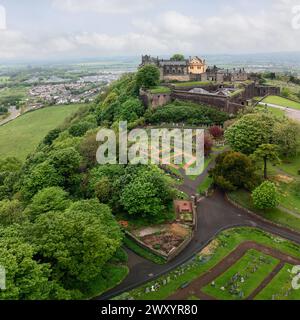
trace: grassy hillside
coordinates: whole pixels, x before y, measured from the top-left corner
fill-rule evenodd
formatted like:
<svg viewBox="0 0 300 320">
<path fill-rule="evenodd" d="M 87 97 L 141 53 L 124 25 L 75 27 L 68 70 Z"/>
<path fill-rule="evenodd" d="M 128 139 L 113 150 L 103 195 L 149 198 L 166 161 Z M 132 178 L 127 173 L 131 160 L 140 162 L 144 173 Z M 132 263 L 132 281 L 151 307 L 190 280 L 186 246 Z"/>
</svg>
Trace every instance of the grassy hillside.
<svg viewBox="0 0 300 320">
<path fill-rule="evenodd" d="M 49 107 L 28 113 L 5 125 L 0 127 L 0 159 L 13 156 L 23 161 L 29 153 L 33 151 L 50 130 L 54 129 L 64 121 L 64 119 L 77 110 L 78 110 L 81 105 L 77 104 L 75 105 L 55 106 Z"/>
<path fill-rule="evenodd" d="M 263 100 L 264 103 L 268 103 L 290 108 L 300 110 L 300 103 L 287 99 L 282 97 L 276 96 L 268 96 L 267 98 Z"/>
</svg>

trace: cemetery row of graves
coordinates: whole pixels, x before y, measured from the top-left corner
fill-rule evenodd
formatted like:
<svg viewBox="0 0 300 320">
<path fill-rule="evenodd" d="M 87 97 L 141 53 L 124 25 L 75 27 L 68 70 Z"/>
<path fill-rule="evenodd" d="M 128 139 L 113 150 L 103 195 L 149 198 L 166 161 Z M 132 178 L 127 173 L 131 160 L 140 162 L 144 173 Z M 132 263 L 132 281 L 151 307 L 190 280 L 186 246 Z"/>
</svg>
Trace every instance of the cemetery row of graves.
<svg viewBox="0 0 300 320">
<path fill-rule="evenodd" d="M 177 300 L 300 300 L 300 290 L 293 289 L 292 282 L 295 277 L 292 270 L 296 265 L 300 265 L 300 246 L 286 240 L 253 228 L 237 228 L 223 232 L 204 249 L 185 264 L 173 271 L 136 289 L 115 298 L 119 300 L 160 300 L 164 299 Z"/>
</svg>

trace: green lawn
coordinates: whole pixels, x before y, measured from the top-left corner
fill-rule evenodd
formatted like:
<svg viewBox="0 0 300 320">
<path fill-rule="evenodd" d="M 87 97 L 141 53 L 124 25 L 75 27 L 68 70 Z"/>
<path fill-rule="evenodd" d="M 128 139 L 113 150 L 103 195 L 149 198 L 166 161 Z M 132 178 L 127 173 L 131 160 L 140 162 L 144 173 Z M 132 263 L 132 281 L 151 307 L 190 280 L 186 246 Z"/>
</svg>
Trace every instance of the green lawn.
<svg viewBox="0 0 300 320">
<path fill-rule="evenodd" d="M 82 291 L 86 299 L 91 299 L 100 296 L 104 293 L 117 286 L 125 279 L 129 272 L 129 267 L 122 265 L 115 265 L 112 264 L 105 266 L 105 270 L 102 271 L 101 275 L 92 280 L 87 284 L 80 288 Z"/>
<path fill-rule="evenodd" d="M 269 96 L 262 101 L 264 103 L 274 104 L 279 106 L 286 107 L 294 109 L 300 110 L 300 103 L 298 102 L 293 101 L 282 97 L 276 96 Z"/>
<path fill-rule="evenodd" d="M 2 89 L 0 89 L 0 101 L 3 99 L 11 97 L 21 97 L 19 98 L 23 99 L 27 97 L 29 88 L 21 86 L 17 87 L 18 86 L 10 88 L 6 87 Z"/>
<path fill-rule="evenodd" d="M 243 190 L 239 190 L 234 192 L 229 193 L 228 196 L 234 201 L 244 207 L 256 213 L 266 219 L 278 224 L 288 227 L 297 231 L 300 231 L 300 218 L 297 217 L 283 211 L 278 208 L 274 209 L 264 210 L 259 210 L 254 207 L 251 197 L 250 193 Z"/>
<path fill-rule="evenodd" d="M 201 254 L 195 255 L 195 257 L 184 265 L 164 276 L 148 283 L 140 287 L 115 298 L 115 300 L 119 300 L 131 298 L 138 300 L 164 300 L 176 292 L 184 284 L 193 281 L 207 272 L 238 247 L 242 243 L 246 241 L 254 241 L 260 244 L 276 249 L 292 256 L 300 258 L 300 246 L 288 241 L 266 233 L 260 230 L 252 228 L 237 228 L 223 232 L 216 237 L 216 247 L 208 257 Z M 160 284 L 160 289 L 155 292 L 148 292 L 149 288 L 156 283 Z"/>
<path fill-rule="evenodd" d="M 171 92 L 170 88 L 163 86 L 156 86 L 158 87 L 151 88 L 150 91 L 153 94 L 160 94 L 160 93 L 162 94 L 167 93 L 165 94 L 171 93 Z"/>
<path fill-rule="evenodd" d="M 166 264 L 167 261 L 164 258 L 157 255 L 156 255 L 148 250 L 145 249 L 140 246 L 134 241 L 130 239 L 127 237 L 125 237 L 124 242 L 125 246 L 132 250 L 133 251 L 137 254 L 157 264 L 162 264 L 160 265 Z"/>
<path fill-rule="evenodd" d="M 281 90 L 285 88 L 287 88 L 290 92 L 290 98 L 292 99 L 300 102 L 298 95 L 298 94 L 300 90 L 300 85 L 294 84 L 294 83 L 281 80 L 274 80 L 266 79 L 267 81 L 266 85 L 276 86 L 281 88 Z"/>
<path fill-rule="evenodd" d="M 220 300 L 241 300 L 247 298 L 273 270 L 279 262 L 279 260 L 261 253 L 254 250 L 249 250 L 243 257 L 226 272 L 217 279 L 215 280 L 214 285 L 211 284 L 201 290 L 205 293 Z"/>
<path fill-rule="evenodd" d="M 300 300 L 300 290 L 294 290 L 292 287 L 292 281 L 295 276 L 290 272 L 294 266 L 286 264 L 283 268 L 265 288 L 256 296 L 255 300 Z"/>
<path fill-rule="evenodd" d="M 279 193 L 280 197 L 280 204 L 284 207 L 297 213 L 300 215 L 300 179 L 291 183 L 280 183 L 278 186 Z"/>
<path fill-rule="evenodd" d="M 10 77 L 2 76 L 0 76 L 0 84 L 4 84 L 9 82 L 10 81 Z"/>
<path fill-rule="evenodd" d="M 182 87 L 197 86 L 201 85 L 206 86 L 213 84 L 213 82 L 209 81 L 193 81 L 191 82 L 186 82 L 174 83 L 175 87 Z"/>
<path fill-rule="evenodd" d="M 285 116 L 286 114 L 287 113 L 283 110 L 272 107 L 265 107 L 261 105 L 258 105 L 256 108 L 259 110 L 263 110 L 267 109 L 268 111 L 276 116 L 281 118 Z"/>
<path fill-rule="evenodd" d="M 209 190 L 213 183 L 213 179 L 208 176 L 207 175 L 203 182 L 199 185 L 197 190 L 199 194 L 202 194 Z"/>
<path fill-rule="evenodd" d="M 290 159 L 286 159 L 281 162 L 281 163 L 278 167 L 285 172 L 291 175 L 300 177 L 299 173 L 300 167 L 300 153 L 295 157 Z"/>
<path fill-rule="evenodd" d="M 0 127 L 0 158 L 15 157 L 23 161 L 30 152 L 34 151 L 37 146 L 50 130 L 51 130 L 63 123 L 64 119 L 77 110 L 83 105 L 73 105 L 55 106 L 49 107 L 25 114 L 22 116 L 7 124 Z"/>
</svg>

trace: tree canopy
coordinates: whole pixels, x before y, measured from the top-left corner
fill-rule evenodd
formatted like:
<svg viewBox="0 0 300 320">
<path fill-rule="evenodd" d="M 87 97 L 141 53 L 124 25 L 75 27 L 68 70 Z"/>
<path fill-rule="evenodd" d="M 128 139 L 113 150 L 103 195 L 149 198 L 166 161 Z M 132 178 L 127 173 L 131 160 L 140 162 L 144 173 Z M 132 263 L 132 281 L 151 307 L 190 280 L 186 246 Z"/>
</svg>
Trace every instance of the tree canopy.
<svg viewBox="0 0 300 320">
<path fill-rule="evenodd" d="M 136 79 L 136 81 L 139 88 L 143 87 L 147 89 L 158 85 L 160 80 L 160 72 L 158 68 L 154 65 L 147 65 L 143 67 L 137 72 Z"/>
<path fill-rule="evenodd" d="M 261 112 L 258 113 L 248 114 L 244 116 L 227 129 L 225 133 L 225 137 L 229 144 L 232 149 L 236 151 L 241 152 L 247 155 L 253 154 L 258 147 L 263 144 L 268 144 L 272 142 L 273 129 L 276 122 L 276 118 L 270 114 Z"/>
<path fill-rule="evenodd" d="M 257 177 L 255 173 L 256 169 L 251 159 L 247 156 L 241 153 L 232 151 L 228 151 L 221 154 L 217 157 L 216 162 L 215 168 L 210 171 L 210 175 L 213 179 L 215 184 L 221 188 L 225 190 L 232 191 L 242 187 L 246 188 L 251 190 L 257 183 Z"/>
<path fill-rule="evenodd" d="M 171 58 L 172 61 L 184 61 L 185 59 L 184 55 L 182 54 L 174 54 Z"/>
</svg>

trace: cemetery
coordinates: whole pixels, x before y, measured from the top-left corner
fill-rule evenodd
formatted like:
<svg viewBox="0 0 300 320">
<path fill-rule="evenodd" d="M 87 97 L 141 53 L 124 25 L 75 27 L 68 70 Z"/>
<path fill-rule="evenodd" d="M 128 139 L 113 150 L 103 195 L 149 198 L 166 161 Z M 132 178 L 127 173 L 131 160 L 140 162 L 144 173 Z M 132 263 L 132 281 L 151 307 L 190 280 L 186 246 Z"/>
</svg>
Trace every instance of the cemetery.
<svg viewBox="0 0 300 320">
<path fill-rule="evenodd" d="M 169 273 L 151 281 L 140 287 L 125 293 L 113 299 L 120 300 L 244 300 L 295 300 L 300 298 L 300 291 L 292 289 L 292 280 L 294 276 L 291 271 L 295 265 L 300 265 L 300 246 L 287 240 L 277 237 L 254 228 L 244 228 L 230 229 L 223 232 L 204 249 L 196 255 L 188 262 Z"/>
<path fill-rule="evenodd" d="M 278 260 L 254 250 L 249 250 L 241 259 L 222 275 L 206 287 L 202 289 L 203 292 L 213 297 L 223 300 L 241 300 L 246 298 L 251 294 L 276 266 L 279 262 Z"/>
<path fill-rule="evenodd" d="M 299 300 L 300 298 L 300 290 L 294 290 L 292 286 L 292 282 L 295 275 L 291 272 L 294 266 L 290 264 L 285 264 L 284 266 L 267 286 L 256 296 L 256 300 Z"/>
</svg>

